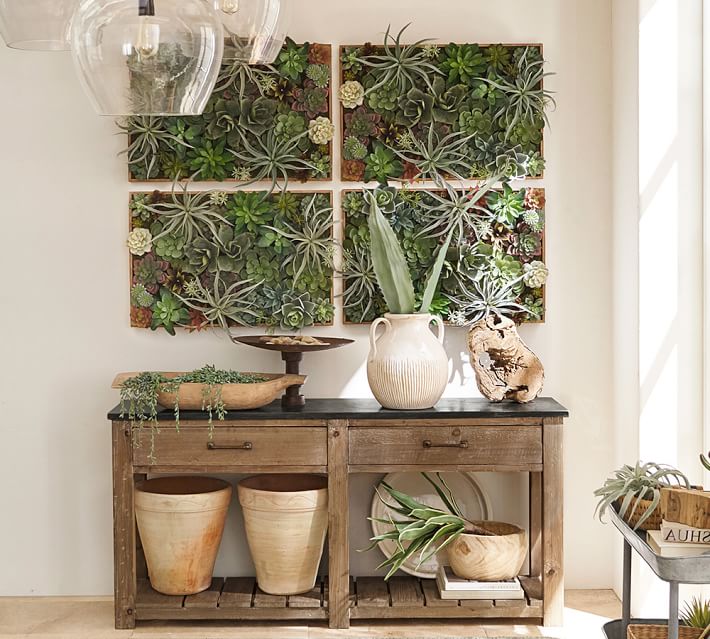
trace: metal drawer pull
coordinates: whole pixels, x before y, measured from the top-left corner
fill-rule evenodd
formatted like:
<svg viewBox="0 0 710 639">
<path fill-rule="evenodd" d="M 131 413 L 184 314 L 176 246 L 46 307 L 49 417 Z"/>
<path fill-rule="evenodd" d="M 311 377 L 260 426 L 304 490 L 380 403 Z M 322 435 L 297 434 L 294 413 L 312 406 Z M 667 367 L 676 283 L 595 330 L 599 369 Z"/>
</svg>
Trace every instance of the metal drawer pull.
<svg viewBox="0 0 710 639">
<path fill-rule="evenodd" d="M 253 446 L 252 442 L 246 442 L 241 445 L 219 445 L 213 442 L 209 442 L 206 447 L 210 450 L 252 450 Z"/>
<path fill-rule="evenodd" d="M 468 440 L 464 440 L 458 443 L 450 444 L 433 444 L 431 440 L 423 440 L 423 448 L 454 448 L 467 449 L 469 446 Z"/>
</svg>

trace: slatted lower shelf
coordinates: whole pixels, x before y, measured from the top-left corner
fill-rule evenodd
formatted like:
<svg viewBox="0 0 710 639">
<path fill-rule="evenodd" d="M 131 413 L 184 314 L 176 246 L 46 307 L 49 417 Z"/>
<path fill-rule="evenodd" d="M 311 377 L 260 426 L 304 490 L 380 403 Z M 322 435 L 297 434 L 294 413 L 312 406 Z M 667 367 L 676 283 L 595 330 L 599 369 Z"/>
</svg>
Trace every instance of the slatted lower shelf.
<svg viewBox="0 0 710 639">
<path fill-rule="evenodd" d="M 215 578 L 208 590 L 197 595 L 184 597 L 163 595 L 153 590 L 147 580 L 139 580 L 136 614 L 138 620 L 198 620 L 221 619 L 248 620 L 328 619 L 328 578 L 322 578 L 311 593 L 294 596 L 273 596 L 262 592 L 257 586 L 254 578 Z M 359 577 L 350 581 L 351 605 L 350 614 L 352 619 L 419 618 L 452 618 L 541 619 L 543 614 L 539 580 L 520 578 L 526 593 L 525 599 L 516 601 L 502 600 L 442 600 L 439 596 L 436 584 L 433 580 L 422 580 L 411 577 L 394 577 L 387 583 L 380 577 Z"/>
</svg>

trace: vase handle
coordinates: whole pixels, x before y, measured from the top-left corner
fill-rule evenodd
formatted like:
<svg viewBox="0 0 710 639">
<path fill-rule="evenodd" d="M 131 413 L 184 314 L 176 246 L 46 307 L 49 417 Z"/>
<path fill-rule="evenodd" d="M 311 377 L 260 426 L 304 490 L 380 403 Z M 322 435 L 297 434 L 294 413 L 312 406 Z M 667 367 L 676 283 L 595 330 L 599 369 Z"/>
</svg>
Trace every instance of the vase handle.
<svg viewBox="0 0 710 639">
<path fill-rule="evenodd" d="M 377 335 L 377 330 L 381 323 L 385 326 L 385 333 L 391 329 L 391 323 L 387 318 L 381 317 L 378 318 L 372 323 L 370 331 L 370 336 L 371 358 L 376 357 L 377 353 L 377 348 L 376 344 L 378 340 Z"/>
<path fill-rule="evenodd" d="M 438 331 L 438 339 L 441 344 L 445 343 L 444 342 L 445 332 L 445 325 L 441 317 L 437 315 L 432 316 L 432 321 L 437 325 Z"/>
</svg>

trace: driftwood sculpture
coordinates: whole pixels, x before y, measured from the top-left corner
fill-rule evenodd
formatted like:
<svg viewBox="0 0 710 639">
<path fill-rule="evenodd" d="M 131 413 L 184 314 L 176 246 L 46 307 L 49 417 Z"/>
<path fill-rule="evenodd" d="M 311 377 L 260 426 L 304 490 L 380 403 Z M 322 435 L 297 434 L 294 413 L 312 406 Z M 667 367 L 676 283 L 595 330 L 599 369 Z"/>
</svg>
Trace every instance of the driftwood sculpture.
<svg viewBox="0 0 710 639">
<path fill-rule="evenodd" d="M 518 335 L 514 321 L 507 318 L 492 314 L 473 325 L 468 334 L 468 346 L 479 389 L 482 394 L 491 401 L 499 402 L 509 398 L 520 403 L 526 403 L 535 399 L 542 391 L 544 380 L 544 369 L 541 362 Z"/>
</svg>

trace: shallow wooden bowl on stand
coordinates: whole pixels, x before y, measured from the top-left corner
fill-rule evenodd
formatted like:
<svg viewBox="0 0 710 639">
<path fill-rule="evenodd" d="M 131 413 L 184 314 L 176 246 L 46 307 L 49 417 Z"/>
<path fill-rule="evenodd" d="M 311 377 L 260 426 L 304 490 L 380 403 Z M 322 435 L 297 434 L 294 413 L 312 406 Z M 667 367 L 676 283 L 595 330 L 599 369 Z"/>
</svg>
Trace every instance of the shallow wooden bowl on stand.
<svg viewBox="0 0 710 639">
<path fill-rule="evenodd" d="M 269 335 L 255 335 L 257 336 L 233 337 L 232 342 L 247 345 L 262 349 L 281 352 L 282 358 L 285 363 L 285 371 L 287 375 L 299 375 L 301 362 L 305 353 L 329 350 L 352 344 L 354 340 L 339 338 L 333 338 L 315 337 L 321 344 L 275 344 L 269 342 L 277 338 L 291 336 Z M 282 406 L 286 409 L 299 409 L 305 406 L 306 402 L 304 396 L 300 394 L 300 384 L 288 387 L 282 399 Z"/>
</svg>

